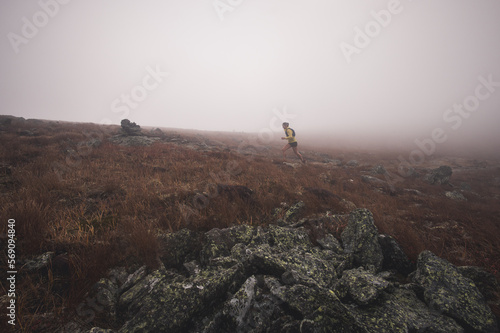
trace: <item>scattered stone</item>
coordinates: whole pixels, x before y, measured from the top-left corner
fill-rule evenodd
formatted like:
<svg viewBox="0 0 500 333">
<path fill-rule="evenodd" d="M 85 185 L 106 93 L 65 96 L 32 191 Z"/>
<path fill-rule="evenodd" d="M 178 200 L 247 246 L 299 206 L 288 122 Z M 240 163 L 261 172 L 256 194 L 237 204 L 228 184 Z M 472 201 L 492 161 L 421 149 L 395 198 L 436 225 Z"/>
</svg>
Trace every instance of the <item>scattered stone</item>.
<svg viewBox="0 0 500 333">
<path fill-rule="evenodd" d="M 384 166 L 379 164 L 372 168 L 371 172 L 375 174 L 383 175 L 388 174 L 388 173 Z"/>
<path fill-rule="evenodd" d="M 135 136 L 128 136 L 118 135 L 112 137 L 108 139 L 112 143 L 124 146 L 149 146 L 161 139 L 157 137 Z"/>
<path fill-rule="evenodd" d="M 36 271 L 39 271 L 46 268 L 51 265 L 51 262 L 54 257 L 55 253 L 53 252 L 47 252 L 43 254 L 26 261 L 22 266 L 21 269 L 24 273 L 28 273 Z"/>
<path fill-rule="evenodd" d="M 463 194 L 457 191 L 449 191 L 445 192 L 446 197 L 447 197 L 453 200 L 460 201 L 467 201 L 467 200 Z"/>
<path fill-rule="evenodd" d="M 388 186 L 387 182 L 372 176 L 366 175 L 362 175 L 361 178 L 362 181 L 369 184 L 373 185 L 377 187 L 385 188 L 388 187 Z"/>
<path fill-rule="evenodd" d="M 348 167 L 357 167 L 359 166 L 359 162 L 356 160 L 351 160 L 347 162 L 346 165 Z"/>
<path fill-rule="evenodd" d="M 404 189 L 404 192 L 414 195 L 420 196 L 424 196 L 424 195 L 421 191 L 414 189 Z"/>
<path fill-rule="evenodd" d="M 431 172 L 424 176 L 424 180 L 431 184 L 436 184 L 441 185 L 448 184 L 450 178 L 452 174 L 452 168 L 449 166 L 440 166 L 439 168 L 431 170 Z"/>
<path fill-rule="evenodd" d="M 343 198 L 340 202 L 340 205 L 345 209 L 348 211 L 352 211 L 358 208 L 357 207 L 352 201 L 351 201 L 344 199 Z"/>
</svg>

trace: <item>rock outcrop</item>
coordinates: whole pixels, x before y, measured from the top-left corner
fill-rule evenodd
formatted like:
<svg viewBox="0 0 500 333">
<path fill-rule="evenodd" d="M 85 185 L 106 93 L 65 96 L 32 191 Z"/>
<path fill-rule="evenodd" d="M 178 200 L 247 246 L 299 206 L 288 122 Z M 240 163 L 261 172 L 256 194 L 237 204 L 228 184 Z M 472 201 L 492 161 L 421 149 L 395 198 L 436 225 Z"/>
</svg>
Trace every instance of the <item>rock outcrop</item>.
<svg viewBox="0 0 500 333">
<path fill-rule="evenodd" d="M 243 225 L 201 233 L 187 230 L 160 236 L 162 265 L 158 270 L 148 271 L 143 267 L 126 277 L 121 273 L 100 281 L 89 297 L 102 300 L 102 314 L 109 326 L 102 329 L 95 327 L 92 332 L 198 332 L 209 333 L 232 332 L 414 332 L 498 332 L 497 323 L 482 294 L 469 276 L 492 286 L 485 273 L 470 267 L 461 269 L 427 251 L 421 253 L 416 266 L 410 262 L 394 238 L 378 233 L 371 213 L 365 209 L 357 209 L 351 213 L 340 241 L 327 232 L 319 239 L 312 239 L 311 232 L 303 226 L 273 225 L 266 227 Z M 76 317 L 73 329 L 79 325 Z M 481 290 L 489 290 L 483 285 Z"/>
<path fill-rule="evenodd" d="M 452 170 L 451 167 L 447 166 L 440 166 L 440 167 L 432 170 L 427 174 L 424 176 L 424 180 L 431 184 L 436 184 L 441 185 L 450 183 L 449 182 L 449 180 L 452 174 Z"/>
<path fill-rule="evenodd" d="M 121 124 L 120 133 L 110 138 L 109 137 L 109 141 L 115 144 L 126 146 L 148 146 L 152 144 L 157 141 L 161 140 L 161 138 L 155 136 L 153 137 L 142 135 L 141 128 L 135 122 L 131 122 L 127 119 L 122 119 Z"/>
</svg>

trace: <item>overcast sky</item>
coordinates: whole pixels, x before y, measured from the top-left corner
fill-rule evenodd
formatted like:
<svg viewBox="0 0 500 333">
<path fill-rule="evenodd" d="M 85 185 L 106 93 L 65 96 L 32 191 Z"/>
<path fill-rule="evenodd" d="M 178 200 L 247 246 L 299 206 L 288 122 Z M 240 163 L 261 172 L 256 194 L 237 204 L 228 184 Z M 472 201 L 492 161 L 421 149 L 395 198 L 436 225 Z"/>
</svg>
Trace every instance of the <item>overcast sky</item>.
<svg viewBox="0 0 500 333">
<path fill-rule="evenodd" d="M 277 130 L 284 114 L 296 130 L 388 136 L 430 137 L 436 128 L 441 128 L 447 137 L 478 138 L 500 138 L 500 0 L 364 0 L 252 0 L 84 0 L 1 0 L 0 5 L 0 113 L 32 118 L 118 124 L 123 117 L 142 125 L 210 130 L 249 131 Z"/>
</svg>

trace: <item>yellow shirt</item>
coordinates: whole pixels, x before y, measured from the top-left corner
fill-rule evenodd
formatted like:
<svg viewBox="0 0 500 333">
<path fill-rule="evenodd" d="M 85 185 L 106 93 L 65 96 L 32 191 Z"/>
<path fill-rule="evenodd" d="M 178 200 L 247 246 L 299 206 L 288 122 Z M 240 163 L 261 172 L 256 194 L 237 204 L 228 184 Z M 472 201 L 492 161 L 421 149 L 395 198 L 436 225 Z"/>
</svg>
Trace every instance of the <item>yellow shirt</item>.
<svg viewBox="0 0 500 333">
<path fill-rule="evenodd" d="M 291 129 L 290 128 L 286 128 L 285 131 L 286 139 L 288 140 L 288 144 L 289 143 L 297 142 L 296 138 L 293 135 L 293 133 Z"/>
</svg>

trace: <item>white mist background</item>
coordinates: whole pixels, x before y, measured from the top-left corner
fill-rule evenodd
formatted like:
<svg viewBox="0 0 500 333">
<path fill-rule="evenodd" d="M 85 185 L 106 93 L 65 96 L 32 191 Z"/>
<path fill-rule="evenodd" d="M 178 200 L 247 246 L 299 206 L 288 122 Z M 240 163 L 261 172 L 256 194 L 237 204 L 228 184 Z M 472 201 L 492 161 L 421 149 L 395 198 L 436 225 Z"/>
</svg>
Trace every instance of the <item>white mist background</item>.
<svg viewBox="0 0 500 333">
<path fill-rule="evenodd" d="M 39 1 L 23 1 L 5 0 L 0 3 L 0 113 L 30 118 L 116 124 L 125 117 L 143 126 L 255 132 L 268 127 L 276 109 L 287 109 L 292 127 L 303 136 L 342 136 L 353 139 L 396 143 L 429 137 L 436 126 L 445 129 L 450 141 L 469 147 L 498 146 L 500 117 L 500 89 L 489 98 L 455 130 L 442 119 L 445 111 L 474 92 L 480 76 L 493 78 L 500 83 L 500 0 L 389 1 L 275 0 L 233 1 L 232 10 L 223 13 L 223 21 L 211 0 L 162 1 L 156 0 L 67 1 L 41 0 L 45 4 L 58 3 L 58 12 L 25 44 L 19 44 L 16 50 L 8 36 L 13 33 L 22 36 L 23 16 L 33 23 L 33 15 L 42 10 Z M 348 62 L 340 47 L 343 42 L 354 45 L 355 27 L 364 28 L 373 18 L 372 11 L 379 12 L 393 5 L 400 11 L 391 17 L 390 23 Z M 148 69 L 159 68 L 169 74 L 133 109 L 118 111 L 114 102 L 141 84 L 148 73 Z"/>
</svg>

